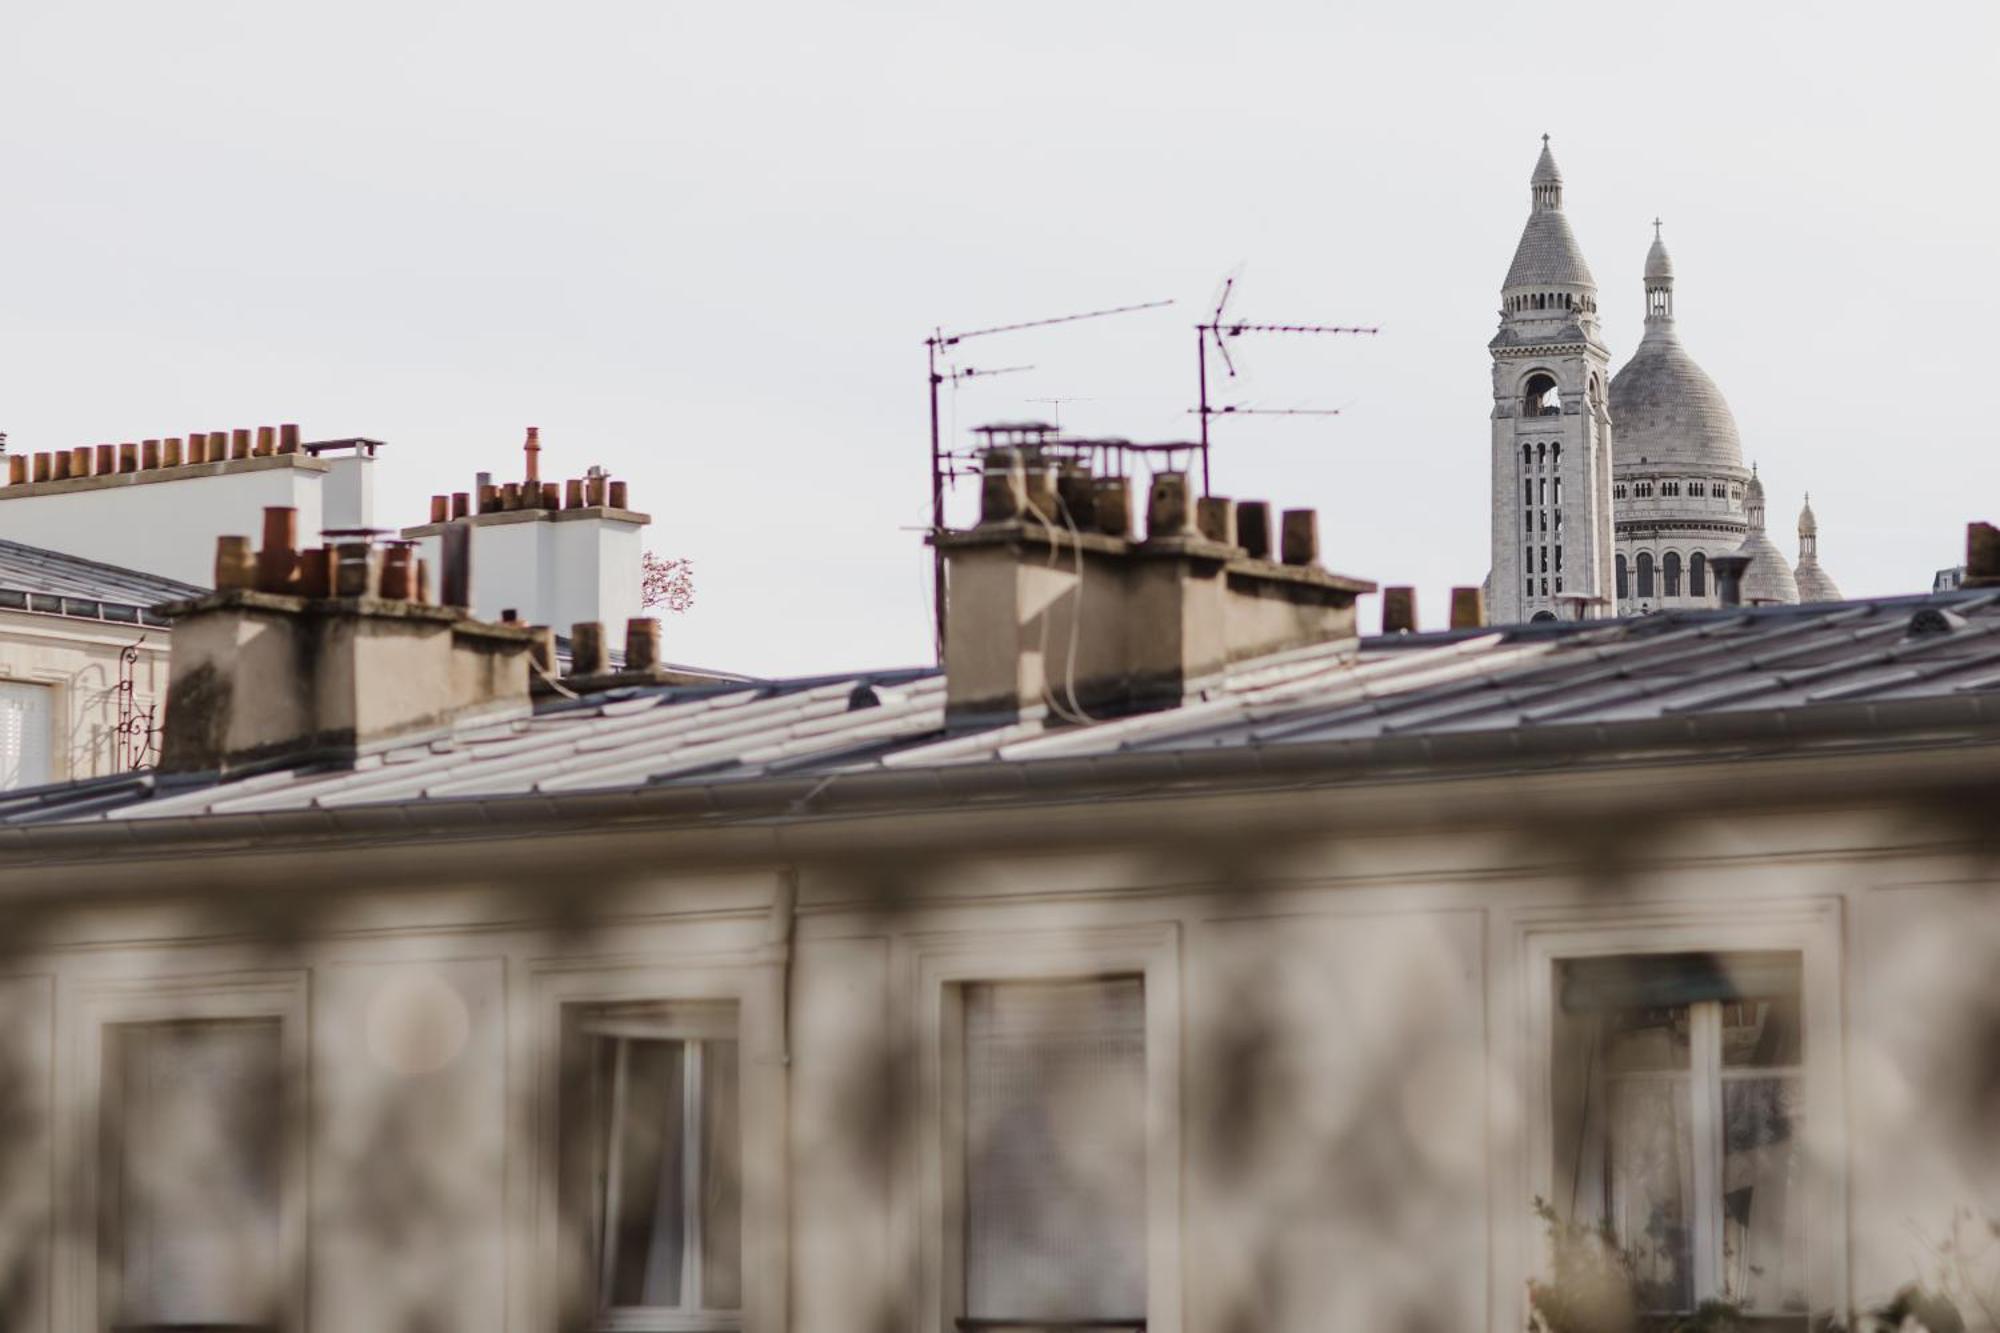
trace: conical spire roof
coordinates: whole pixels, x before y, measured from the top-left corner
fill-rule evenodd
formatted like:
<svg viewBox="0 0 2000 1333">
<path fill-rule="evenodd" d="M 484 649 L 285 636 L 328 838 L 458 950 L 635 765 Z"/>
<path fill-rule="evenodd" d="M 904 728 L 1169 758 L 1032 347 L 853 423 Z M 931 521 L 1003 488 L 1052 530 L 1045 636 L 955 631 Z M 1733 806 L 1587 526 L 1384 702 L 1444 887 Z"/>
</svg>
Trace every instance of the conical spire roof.
<svg viewBox="0 0 2000 1333">
<path fill-rule="evenodd" d="M 1800 515 L 1798 525 L 1800 551 L 1795 577 L 1799 598 L 1802 603 L 1837 601 L 1844 600 L 1843 595 L 1835 582 L 1819 563 L 1817 556 L 1817 523 L 1808 494 Z"/>
<path fill-rule="evenodd" d="M 1644 277 L 1649 282 L 1673 279 L 1673 268 L 1671 259 L 1660 235 L 1661 221 L 1656 218 L 1654 222 L 1655 236 L 1646 255 Z"/>
<path fill-rule="evenodd" d="M 1561 184 L 1563 179 L 1560 170 L 1555 161 L 1549 143 L 1549 136 L 1544 133 L 1542 150 L 1531 180 L 1531 184 Z"/>
<path fill-rule="evenodd" d="M 1532 208 L 1503 286 L 1505 290 L 1567 286 L 1595 288 L 1594 281 L 1561 206 L 1561 174 L 1544 135 L 1543 148 L 1531 179 Z"/>
</svg>

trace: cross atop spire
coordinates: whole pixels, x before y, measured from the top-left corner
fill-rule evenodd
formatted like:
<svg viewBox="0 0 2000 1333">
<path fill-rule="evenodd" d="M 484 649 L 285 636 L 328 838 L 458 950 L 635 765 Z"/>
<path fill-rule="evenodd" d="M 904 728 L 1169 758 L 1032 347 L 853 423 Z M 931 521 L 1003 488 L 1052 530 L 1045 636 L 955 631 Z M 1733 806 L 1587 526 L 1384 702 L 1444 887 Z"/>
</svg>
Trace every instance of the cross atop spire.
<svg viewBox="0 0 2000 1333">
<path fill-rule="evenodd" d="M 1652 223 L 1655 229 L 1655 241 L 1661 240 L 1661 235 L 1662 219 L 1656 215 Z"/>
</svg>

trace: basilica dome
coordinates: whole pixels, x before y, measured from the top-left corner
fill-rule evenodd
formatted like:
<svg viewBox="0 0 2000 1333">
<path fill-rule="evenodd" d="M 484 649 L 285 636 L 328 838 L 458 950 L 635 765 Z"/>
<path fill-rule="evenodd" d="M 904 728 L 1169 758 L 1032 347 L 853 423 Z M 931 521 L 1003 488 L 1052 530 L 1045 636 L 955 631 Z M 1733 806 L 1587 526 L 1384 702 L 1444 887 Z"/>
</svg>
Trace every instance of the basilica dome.
<svg viewBox="0 0 2000 1333">
<path fill-rule="evenodd" d="M 1675 328 L 1672 306 L 1673 270 L 1663 242 L 1656 235 L 1646 261 L 1645 275 L 1648 302 L 1644 336 L 1632 357 L 1611 381 L 1609 399 L 1617 470 L 1667 467 L 1743 469 L 1743 455 L 1736 422 L 1719 388 L 1684 349 Z"/>
</svg>

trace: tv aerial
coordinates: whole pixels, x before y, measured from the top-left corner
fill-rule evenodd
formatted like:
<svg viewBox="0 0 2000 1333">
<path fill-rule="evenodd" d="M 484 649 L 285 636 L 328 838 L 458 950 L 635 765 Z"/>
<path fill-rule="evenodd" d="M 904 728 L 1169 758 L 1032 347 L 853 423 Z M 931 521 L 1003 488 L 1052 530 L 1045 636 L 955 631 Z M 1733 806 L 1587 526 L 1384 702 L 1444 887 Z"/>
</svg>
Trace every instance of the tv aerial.
<svg viewBox="0 0 2000 1333">
<path fill-rule="evenodd" d="M 1291 416 L 1339 416 L 1340 409 L 1308 408 L 1268 408 L 1237 404 L 1214 406 L 1209 397 L 1209 358 L 1211 345 L 1230 381 L 1239 379 L 1237 360 L 1231 353 L 1230 343 L 1246 334 L 1289 334 L 1322 336 L 1379 334 L 1379 327 L 1265 323 L 1226 318 L 1228 306 L 1241 279 L 1241 267 L 1224 277 L 1212 312 L 1207 321 L 1197 324 L 1198 374 L 1198 404 L 1195 410 L 1200 420 L 1199 447 L 1202 469 L 1202 494 L 1211 492 L 1210 449 L 1210 422 L 1212 417 L 1250 415 Z"/>
<path fill-rule="evenodd" d="M 1034 369 L 1028 365 L 987 368 L 940 366 L 940 358 L 960 343 L 974 338 L 1049 327 L 1174 305 L 1171 299 L 1094 310 L 951 333 L 936 328 L 926 340 L 930 433 L 931 531 L 935 534 L 944 531 L 947 486 L 958 477 L 962 454 L 945 450 L 941 435 L 939 389 L 944 385 Z M 934 618 L 938 661 L 942 662 L 946 602 L 945 559 L 941 548 L 934 550 Z"/>
</svg>

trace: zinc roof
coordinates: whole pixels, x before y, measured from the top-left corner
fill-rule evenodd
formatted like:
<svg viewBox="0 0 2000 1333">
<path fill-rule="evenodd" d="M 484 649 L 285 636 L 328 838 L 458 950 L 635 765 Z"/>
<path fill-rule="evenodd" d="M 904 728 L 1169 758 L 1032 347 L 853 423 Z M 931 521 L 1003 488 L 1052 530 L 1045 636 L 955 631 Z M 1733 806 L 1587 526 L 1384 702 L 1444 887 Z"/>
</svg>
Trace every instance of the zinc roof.
<svg viewBox="0 0 2000 1333">
<path fill-rule="evenodd" d="M 1898 704 L 1974 700 L 1969 726 L 2000 725 L 2000 589 L 1825 604 L 1676 612 L 1618 620 L 1397 636 L 1297 649 L 1243 662 L 1207 682 L 1180 708 L 1069 726 L 1024 722 L 961 733 L 946 729 L 944 676 L 932 667 L 680 688 L 628 688 L 545 703 L 521 714 L 469 722 L 406 739 L 339 766 L 319 765 L 238 776 L 136 774 L 0 795 L 0 824 L 140 820 L 397 807 L 415 816 L 432 803 L 538 798 L 898 771 L 943 773 L 1115 756 L 1350 744 L 1365 748 L 1411 737 L 1442 745 L 1452 736 L 1563 736 L 1576 748 L 1616 753 L 1623 729 L 1726 715 L 1764 714 L 1786 720 L 1861 703 L 1873 708 L 1862 739 L 1894 743 Z"/>
<path fill-rule="evenodd" d="M 197 595 L 205 590 L 154 574 L 125 568 L 14 541 L 0 540 L 0 608 L 29 610 L 90 618 L 165 625 L 167 621 L 150 613 L 151 606 Z"/>
</svg>

